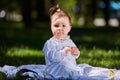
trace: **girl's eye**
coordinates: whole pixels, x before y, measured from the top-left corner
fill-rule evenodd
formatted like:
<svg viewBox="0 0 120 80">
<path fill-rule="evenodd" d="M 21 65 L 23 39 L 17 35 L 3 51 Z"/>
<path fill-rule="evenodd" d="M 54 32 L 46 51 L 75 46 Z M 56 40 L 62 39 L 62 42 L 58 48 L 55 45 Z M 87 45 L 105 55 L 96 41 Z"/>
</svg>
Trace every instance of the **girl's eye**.
<svg viewBox="0 0 120 80">
<path fill-rule="evenodd" d="M 62 27 L 66 27 L 66 25 L 62 25 Z"/>
<path fill-rule="evenodd" d="M 53 26 L 58 27 L 60 26 L 57 24 Z"/>
</svg>

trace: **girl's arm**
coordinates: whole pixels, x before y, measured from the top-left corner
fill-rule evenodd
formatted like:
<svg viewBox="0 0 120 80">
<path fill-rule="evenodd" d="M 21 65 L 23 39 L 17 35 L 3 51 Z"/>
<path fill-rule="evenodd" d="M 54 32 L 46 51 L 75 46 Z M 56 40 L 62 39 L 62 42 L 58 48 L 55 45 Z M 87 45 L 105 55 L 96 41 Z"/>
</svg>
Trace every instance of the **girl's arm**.
<svg viewBox="0 0 120 80">
<path fill-rule="evenodd" d="M 57 50 L 55 45 L 51 43 L 46 42 L 43 49 L 44 53 L 45 53 L 45 57 L 51 61 L 53 62 L 53 61 L 57 62 L 55 61 L 59 61 L 63 60 L 66 55 L 64 50 L 63 49 L 59 50 Z"/>
</svg>

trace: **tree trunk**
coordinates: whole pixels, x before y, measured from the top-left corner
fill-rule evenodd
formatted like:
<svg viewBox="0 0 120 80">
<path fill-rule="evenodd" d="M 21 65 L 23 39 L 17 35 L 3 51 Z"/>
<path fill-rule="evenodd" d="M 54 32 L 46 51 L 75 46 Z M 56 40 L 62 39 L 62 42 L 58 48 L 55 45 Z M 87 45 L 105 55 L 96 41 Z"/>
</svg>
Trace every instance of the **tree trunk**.
<svg viewBox="0 0 120 80">
<path fill-rule="evenodd" d="M 31 15 L 32 11 L 32 0 L 21 0 L 22 9 L 21 12 L 22 10 L 23 22 L 26 28 L 28 28 L 32 27 L 32 19 Z"/>
<path fill-rule="evenodd" d="M 98 11 L 96 11 L 97 9 L 96 10 L 97 5 L 96 7 L 97 3 L 96 0 L 92 0 L 91 3 L 91 9 L 93 10 L 91 10 L 92 22 L 94 20 L 96 16 L 96 12 Z"/>
<path fill-rule="evenodd" d="M 104 18 L 106 22 L 106 26 L 109 26 L 109 23 L 108 23 L 110 16 L 110 0 L 103 0 L 105 4 L 105 8 L 103 9 L 104 17 Z"/>
<path fill-rule="evenodd" d="M 37 16 L 37 21 L 48 21 L 49 18 L 48 17 L 45 12 L 45 1 L 43 0 L 36 0 L 36 4 Z"/>
</svg>

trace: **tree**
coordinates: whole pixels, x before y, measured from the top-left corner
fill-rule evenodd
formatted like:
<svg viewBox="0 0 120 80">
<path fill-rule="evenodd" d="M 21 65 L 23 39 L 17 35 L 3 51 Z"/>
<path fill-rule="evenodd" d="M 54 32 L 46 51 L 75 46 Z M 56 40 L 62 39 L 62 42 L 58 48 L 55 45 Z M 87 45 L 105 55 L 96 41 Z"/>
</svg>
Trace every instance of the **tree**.
<svg viewBox="0 0 120 80">
<path fill-rule="evenodd" d="M 23 19 L 23 22 L 26 28 L 32 27 L 32 19 L 31 15 L 32 11 L 32 0 L 21 0 L 21 11 Z"/>
<path fill-rule="evenodd" d="M 32 27 L 33 23 L 32 12 L 34 7 L 37 13 L 37 17 L 36 18 L 37 22 L 41 21 L 45 22 L 49 20 L 48 15 L 46 13 L 46 8 L 45 4 L 46 4 L 45 0 L 37 0 L 33 1 L 35 2 L 35 5 L 32 4 L 33 0 L 21 0 L 21 5 L 22 9 L 21 10 L 23 18 L 23 23 L 24 23 L 26 28 L 28 28 Z M 47 6 L 49 6 L 48 4 Z"/>
<path fill-rule="evenodd" d="M 110 16 L 110 0 L 103 0 L 103 1 L 105 4 L 105 8 L 103 8 L 104 18 L 106 22 L 106 25 L 109 26 L 109 23 L 108 23 Z"/>
<path fill-rule="evenodd" d="M 91 9 L 92 21 L 92 23 L 94 19 L 95 19 L 97 11 L 97 7 L 96 4 L 97 6 L 97 1 L 96 0 L 92 0 L 91 3 Z"/>
<path fill-rule="evenodd" d="M 37 21 L 48 21 L 48 18 L 45 12 L 45 3 L 46 5 L 45 0 L 36 0 L 36 4 L 37 16 Z"/>
</svg>

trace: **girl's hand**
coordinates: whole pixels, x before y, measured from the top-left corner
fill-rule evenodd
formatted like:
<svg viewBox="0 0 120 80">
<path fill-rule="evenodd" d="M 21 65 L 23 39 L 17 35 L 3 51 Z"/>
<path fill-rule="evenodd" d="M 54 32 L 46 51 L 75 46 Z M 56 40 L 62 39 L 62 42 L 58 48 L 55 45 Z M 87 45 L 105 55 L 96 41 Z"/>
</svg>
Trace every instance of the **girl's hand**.
<svg viewBox="0 0 120 80">
<path fill-rule="evenodd" d="M 76 56 L 78 56 L 79 50 L 77 47 L 71 47 L 71 54 L 72 54 Z"/>
<path fill-rule="evenodd" d="M 68 54 L 66 53 L 71 52 L 71 54 L 76 55 L 74 56 L 78 56 L 79 50 L 77 47 L 64 47 L 65 53 Z"/>
<path fill-rule="evenodd" d="M 69 52 L 71 52 L 71 47 L 64 47 L 64 50 L 66 54 Z"/>
</svg>

